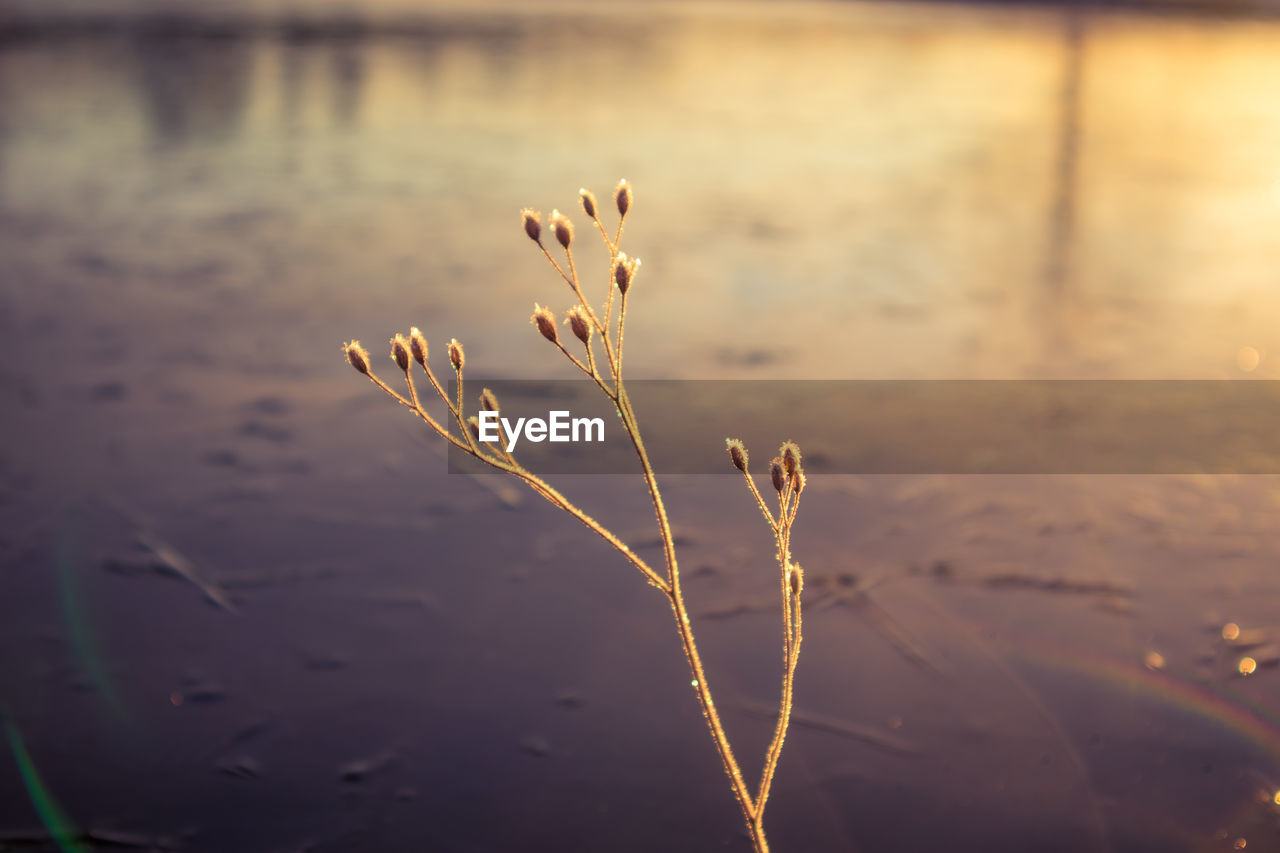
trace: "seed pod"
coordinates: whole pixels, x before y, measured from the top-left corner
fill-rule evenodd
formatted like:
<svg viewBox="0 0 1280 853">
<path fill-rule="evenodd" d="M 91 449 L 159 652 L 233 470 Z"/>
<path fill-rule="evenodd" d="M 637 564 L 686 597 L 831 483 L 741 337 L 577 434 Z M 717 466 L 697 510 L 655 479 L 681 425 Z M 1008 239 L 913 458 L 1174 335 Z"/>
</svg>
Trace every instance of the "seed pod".
<svg viewBox="0 0 1280 853">
<path fill-rule="evenodd" d="M 426 367 L 426 361 L 428 353 L 428 346 L 425 338 L 417 327 L 412 327 L 410 333 L 410 348 L 412 356 L 421 366 Z"/>
<path fill-rule="evenodd" d="M 390 340 L 391 346 L 391 357 L 402 372 L 408 372 L 410 364 L 410 356 L 408 347 L 408 343 L 402 335 L 398 333 Z"/>
<path fill-rule="evenodd" d="M 630 258 L 624 253 L 619 253 L 614 263 L 613 275 L 621 293 L 626 294 L 640 265 L 640 260 Z"/>
<path fill-rule="evenodd" d="M 797 598 L 801 593 L 803 588 L 804 578 L 804 574 L 803 570 L 799 564 L 792 564 L 789 569 L 788 574 L 788 580 L 792 596 Z"/>
<path fill-rule="evenodd" d="M 530 239 L 536 243 L 540 243 L 541 226 L 540 217 L 540 213 L 530 208 L 525 208 L 521 212 L 524 230 Z"/>
<path fill-rule="evenodd" d="M 492 412 L 499 410 L 498 402 L 493 392 L 489 388 L 484 388 L 480 396 L 480 401 L 483 410 Z"/>
<path fill-rule="evenodd" d="M 740 471 L 745 473 L 748 465 L 749 456 L 745 447 L 741 440 L 735 439 L 726 439 L 727 448 L 734 466 Z"/>
<path fill-rule="evenodd" d="M 801 494 L 807 484 L 806 476 L 802 468 L 801 468 L 791 475 L 791 485 L 793 491 L 797 496 Z"/>
<path fill-rule="evenodd" d="M 770 468 L 770 475 L 772 484 L 776 491 L 780 493 L 784 490 L 785 483 L 783 463 L 780 458 L 776 457 L 771 461 Z"/>
<path fill-rule="evenodd" d="M 557 240 L 563 248 L 568 249 L 572 241 L 574 233 L 572 224 L 568 218 L 563 215 L 557 210 L 553 210 L 551 217 L 550 223 Z"/>
<path fill-rule="evenodd" d="M 476 416 L 470 416 L 467 421 L 471 434 L 477 443 L 480 441 L 480 429 L 478 419 Z"/>
<path fill-rule="evenodd" d="M 535 325 L 544 338 L 553 343 L 558 343 L 558 336 L 554 314 L 550 309 L 535 304 L 535 309 L 531 317 L 531 323 Z"/>
<path fill-rule="evenodd" d="M 796 444 L 792 441 L 788 440 L 780 447 L 780 454 L 786 471 L 788 475 L 793 475 L 800 466 L 801 458 L 800 450 Z"/>
<path fill-rule="evenodd" d="M 586 214 L 593 220 L 597 220 L 596 200 L 594 195 L 591 191 L 584 188 L 579 190 L 581 199 L 582 206 Z"/>
<path fill-rule="evenodd" d="M 461 372 L 465 363 L 465 354 L 461 343 L 454 339 L 450 340 L 448 347 L 450 361 L 455 371 Z"/>
<path fill-rule="evenodd" d="M 571 307 L 568 312 L 566 322 L 570 325 L 572 334 L 585 344 L 589 346 L 591 332 L 591 326 L 583 308 L 579 305 Z"/>
<path fill-rule="evenodd" d="M 621 217 L 625 217 L 630 208 L 633 199 L 631 187 L 624 177 L 618 184 L 614 192 L 614 198 L 619 213 Z"/>
<path fill-rule="evenodd" d="M 367 376 L 370 375 L 370 371 L 368 353 L 361 345 L 358 341 L 354 340 L 344 345 L 344 352 L 350 364 L 360 373 Z"/>
</svg>

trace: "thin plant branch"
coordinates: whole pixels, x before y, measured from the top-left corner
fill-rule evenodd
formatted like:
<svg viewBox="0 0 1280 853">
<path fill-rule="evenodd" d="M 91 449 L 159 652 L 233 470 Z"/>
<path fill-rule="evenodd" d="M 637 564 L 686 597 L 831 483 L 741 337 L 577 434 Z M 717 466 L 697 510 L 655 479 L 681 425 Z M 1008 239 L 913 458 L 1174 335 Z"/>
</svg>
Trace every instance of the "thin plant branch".
<svg viewBox="0 0 1280 853">
<path fill-rule="evenodd" d="M 356 340 L 343 345 L 348 362 L 391 398 L 406 407 L 453 448 L 527 484 L 538 495 L 575 518 L 625 557 L 668 600 L 703 715 L 756 852 L 769 853 L 763 818 L 791 718 L 795 677 L 801 642 L 803 570 L 791 558 L 791 534 L 805 480 L 798 446 L 786 441 L 770 464 L 770 481 L 778 497 L 777 515 L 771 511 L 748 469 L 748 451 L 739 439 L 726 440 L 731 462 L 742 473 L 749 492 L 772 534 L 780 576 L 783 638 L 783 676 L 777 721 L 755 794 L 747 785 L 718 711 L 696 641 L 684 595 L 672 526 L 622 373 L 623 342 L 629 297 L 641 262 L 621 252 L 622 229 L 633 203 L 632 189 L 625 180 L 618 184 L 612 196 L 619 216 L 613 239 L 600 219 L 594 194 L 580 190 L 582 207 L 597 228 L 609 252 L 608 289 L 602 321 L 582 289 L 572 247 L 574 233 L 571 221 L 554 210 L 549 228 L 566 255 L 567 272 L 543 243 L 541 216 L 530 208 L 522 211 L 523 229 L 555 271 L 570 287 L 578 302 L 568 310 L 567 324 L 585 348 L 585 363 L 568 349 L 560 339 L 554 313 L 536 303 L 531 323 L 578 369 L 591 378 L 615 407 L 634 450 L 651 503 L 663 551 L 665 576 L 654 569 L 619 538 L 514 457 L 505 423 L 498 417 L 498 448 L 481 447 L 493 441 L 481 433 L 481 415 L 500 411 L 496 396 L 486 387 L 480 396 L 481 410 L 475 417 L 466 417 L 463 384 L 465 353 L 456 338 L 448 343 L 448 357 L 457 379 L 456 399 L 451 399 L 428 365 L 426 339 L 417 328 L 392 338 L 391 358 L 406 379 L 407 398 L 373 373 L 367 351 Z M 458 425 L 461 434 L 455 436 L 426 410 L 412 377 L 412 361 L 417 361 L 434 391 Z M 615 294 L 620 299 L 615 342 L 611 319 Z M 605 364 L 596 360 L 593 343 L 598 331 Z"/>
</svg>

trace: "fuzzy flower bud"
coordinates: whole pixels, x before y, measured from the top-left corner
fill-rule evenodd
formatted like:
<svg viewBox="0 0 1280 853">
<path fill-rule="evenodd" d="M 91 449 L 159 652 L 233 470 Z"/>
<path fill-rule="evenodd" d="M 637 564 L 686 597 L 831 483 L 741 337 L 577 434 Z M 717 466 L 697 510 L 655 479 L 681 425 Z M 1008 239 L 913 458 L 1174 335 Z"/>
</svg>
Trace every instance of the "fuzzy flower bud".
<svg viewBox="0 0 1280 853">
<path fill-rule="evenodd" d="M 536 243 L 540 243 L 541 228 L 540 213 L 530 208 L 526 208 L 521 211 L 524 229 L 529 238 Z"/>
<path fill-rule="evenodd" d="M 550 221 L 551 227 L 555 235 L 557 240 L 563 248 L 568 249 L 573 239 L 574 231 L 572 224 L 569 219 L 562 214 L 557 210 L 553 210 Z"/>
<path fill-rule="evenodd" d="M 629 288 L 641 263 L 638 258 L 630 258 L 624 253 L 619 253 L 614 263 L 613 277 L 621 293 L 625 295 Z"/>
<path fill-rule="evenodd" d="M 801 468 L 791 475 L 791 485 L 793 491 L 797 496 L 801 494 L 807 484 L 807 479 L 803 469 Z"/>
<path fill-rule="evenodd" d="M 573 334 L 586 345 L 589 345 L 591 334 L 591 326 L 584 310 L 579 304 L 569 309 L 566 321 L 570 326 Z"/>
<path fill-rule="evenodd" d="M 428 347 L 426 339 L 417 327 L 413 327 L 410 332 L 410 336 L 409 340 L 411 353 L 413 357 L 421 366 L 426 367 L 426 361 L 428 353 Z"/>
<path fill-rule="evenodd" d="M 771 461 L 770 468 L 770 476 L 772 484 L 776 491 L 781 493 L 785 486 L 784 470 L 781 458 L 776 457 Z"/>
<path fill-rule="evenodd" d="M 481 408 L 491 412 L 499 410 L 498 402 L 494 393 L 489 388 L 484 388 L 480 396 Z"/>
<path fill-rule="evenodd" d="M 454 339 L 450 340 L 448 347 L 450 361 L 455 371 L 461 372 L 465 363 L 465 354 L 461 343 Z"/>
<path fill-rule="evenodd" d="M 746 473 L 749 457 L 745 447 L 741 440 L 735 439 L 726 439 L 727 448 L 734 466 L 740 471 Z"/>
<path fill-rule="evenodd" d="M 584 188 L 579 190 L 583 209 L 590 219 L 597 220 L 597 213 L 596 200 L 594 195 L 591 191 Z"/>
<path fill-rule="evenodd" d="M 408 346 L 408 342 L 401 334 L 397 333 L 390 341 L 391 345 L 391 357 L 395 362 L 401 371 L 407 373 L 411 364 Z"/>
<path fill-rule="evenodd" d="M 535 310 L 531 317 L 531 323 L 535 325 L 544 338 L 553 343 L 558 343 L 558 336 L 554 314 L 550 310 L 535 303 Z"/>
<path fill-rule="evenodd" d="M 788 475 L 793 475 L 800 466 L 801 457 L 799 447 L 792 441 L 787 441 L 780 447 L 780 455 L 786 471 Z"/>
<path fill-rule="evenodd" d="M 472 436 L 476 442 L 480 442 L 480 429 L 478 419 L 476 416 L 470 416 L 467 421 Z"/>
<path fill-rule="evenodd" d="M 367 352 L 358 341 L 354 340 L 344 345 L 344 352 L 350 364 L 360 373 L 367 376 L 370 375 L 369 358 Z"/>
<path fill-rule="evenodd" d="M 625 179 L 621 179 L 614 192 L 614 199 L 620 216 L 625 217 L 631 205 L 633 199 L 631 187 Z"/>
<path fill-rule="evenodd" d="M 793 597 L 799 597 L 802 591 L 804 582 L 804 574 L 803 570 L 799 564 L 793 564 L 789 567 L 788 574 L 788 582 Z"/>
</svg>

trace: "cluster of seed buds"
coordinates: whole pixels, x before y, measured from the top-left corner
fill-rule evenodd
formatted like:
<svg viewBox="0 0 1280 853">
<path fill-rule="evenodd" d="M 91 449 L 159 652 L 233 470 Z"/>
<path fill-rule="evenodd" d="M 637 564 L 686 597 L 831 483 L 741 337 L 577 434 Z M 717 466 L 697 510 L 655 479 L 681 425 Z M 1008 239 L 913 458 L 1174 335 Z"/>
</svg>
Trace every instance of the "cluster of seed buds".
<svg viewBox="0 0 1280 853">
<path fill-rule="evenodd" d="M 422 407 L 412 375 L 412 364 L 417 361 L 434 391 L 446 404 L 450 417 L 461 429 L 469 425 L 472 436 L 478 435 L 475 423 L 468 425 L 463 416 L 462 401 L 462 376 L 465 363 L 465 354 L 462 344 L 454 338 L 447 345 L 448 358 L 458 380 L 458 398 L 452 401 L 428 365 L 428 342 L 418 327 L 413 327 L 407 336 L 399 332 L 390 339 L 390 358 L 405 378 L 408 390 L 407 397 L 396 391 L 375 374 L 367 349 L 355 340 L 345 343 L 343 349 L 346 359 L 357 372 L 365 376 L 390 396 L 412 409 L 436 431 L 466 451 L 477 454 L 479 445 L 474 442 L 470 444 L 450 438 L 447 431 Z M 492 394 L 486 390 L 487 398 L 482 395 L 482 404 L 497 406 Z"/>
<path fill-rule="evenodd" d="M 521 211 L 522 227 L 527 237 L 536 244 L 556 271 L 570 287 L 578 301 L 567 310 L 565 320 L 573 334 L 585 347 L 587 358 L 585 364 L 565 349 L 558 336 L 555 313 L 536 303 L 530 320 L 542 337 L 558 347 L 581 369 L 598 382 L 603 383 L 596 366 L 596 357 L 592 347 L 594 332 L 600 331 L 606 360 L 610 371 L 616 374 L 621 360 L 622 332 L 625 322 L 627 296 L 640 266 L 640 261 L 621 252 L 619 247 L 623 225 L 635 199 L 630 185 L 624 178 L 615 188 L 613 196 L 619 219 L 616 235 L 611 236 L 601 221 L 597 199 L 590 190 L 580 189 L 579 194 L 582 209 L 598 230 L 609 252 L 609 293 L 602 312 L 598 312 L 584 296 L 574 257 L 575 229 L 570 219 L 558 210 L 553 210 L 547 225 L 564 254 L 564 265 L 553 256 L 544 242 L 542 213 L 528 207 Z M 615 327 L 610 319 L 616 288 L 623 298 Z"/>
<path fill-rule="evenodd" d="M 807 480 L 803 467 L 801 451 L 795 442 L 788 440 L 781 445 L 778 455 L 771 460 L 769 467 L 770 483 L 779 496 L 780 515 L 776 520 L 764 503 L 749 472 L 749 455 L 743 442 L 737 439 L 726 439 L 726 447 L 733 466 L 743 473 L 749 487 L 774 531 L 780 534 L 786 532 L 794 519 L 799 498 L 806 486 Z"/>
<path fill-rule="evenodd" d="M 578 300 L 566 313 L 565 322 L 574 336 L 587 350 L 586 364 L 568 352 L 560 341 L 556 315 L 551 309 L 535 304 L 531 321 L 541 336 L 564 351 L 575 364 L 604 387 L 592 350 L 593 334 L 601 331 L 609 366 L 616 381 L 621 357 L 622 328 L 625 321 L 625 298 L 614 327 L 609 329 L 615 285 L 624 298 L 641 263 L 619 251 L 623 223 L 633 204 L 633 191 L 625 178 L 615 188 L 613 197 L 619 218 L 616 234 L 611 237 L 600 220 L 596 196 L 585 188 L 579 192 L 582 209 L 598 229 L 609 252 L 610 293 L 602 318 L 583 295 L 573 257 L 574 227 L 569 218 L 556 209 L 552 211 L 547 226 L 567 259 L 567 269 L 552 257 L 543 242 L 542 213 L 528 208 L 521 211 L 523 231 L 542 251 L 555 269 L 570 286 Z M 390 357 L 407 381 L 409 393 L 407 398 L 394 390 L 375 374 L 367 350 L 355 339 L 343 345 L 344 354 L 352 367 L 387 393 L 413 409 L 439 432 L 445 433 L 421 406 L 411 372 L 412 363 L 417 362 L 425 373 L 436 394 L 443 399 L 453 419 L 474 437 L 478 435 L 478 421 L 476 417 L 467 418 L 463 412 L 462 376 L 465 365 L 465 352 L 459 340 L 451 339 L 447 346 L 448 360 L 458 379 L 458 398 L 452 401 L 428 365 L 428 343 L 421 331 L 413 326 L 407 336 L 399 332 L 390 339 Z M 496 411 L 497 403 L 491 391 L 486 389 L 480 398 L 484 411 Z M 474 441 L 467 450 L 478 453 L 478 446 Z M 619 391 L 606 388 L 613 397 Z"/>
</svg>

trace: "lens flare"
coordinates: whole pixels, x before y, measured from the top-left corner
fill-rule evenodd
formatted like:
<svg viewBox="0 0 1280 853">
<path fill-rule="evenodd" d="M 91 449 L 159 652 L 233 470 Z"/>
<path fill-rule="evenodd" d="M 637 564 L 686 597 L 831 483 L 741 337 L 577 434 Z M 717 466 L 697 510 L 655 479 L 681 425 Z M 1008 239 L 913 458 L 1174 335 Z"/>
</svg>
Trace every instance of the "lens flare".
<svg viewBox="0 0 1280 853">
<path fill-rule="evenodd" d="M 62 853 L 90 853 L 87 847 L 80 842 L 74 826 L 44 785 L 29 754 L 26 750 L 16 727 L 10 718 L 6 715 L 3 719 L 5 732 L 29 798 L 41 822 Z"/>
</svg>

